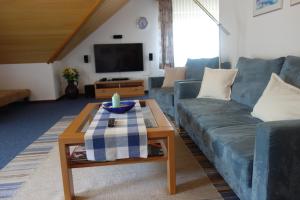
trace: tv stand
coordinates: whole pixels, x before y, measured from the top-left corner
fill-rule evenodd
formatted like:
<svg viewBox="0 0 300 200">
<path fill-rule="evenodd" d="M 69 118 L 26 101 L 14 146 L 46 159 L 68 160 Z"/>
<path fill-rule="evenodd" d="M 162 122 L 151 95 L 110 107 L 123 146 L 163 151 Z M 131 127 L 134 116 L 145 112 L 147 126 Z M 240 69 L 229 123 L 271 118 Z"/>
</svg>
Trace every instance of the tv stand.
<svg viewBox="0 0 300 200">
<path fill-rule="evenodd" d="M 144 80 L 121 80 L 117 81 L 99 81 L 95 82 L 95 95 L 96 99 L 107 99 L 111 98 L 114 93 L 118 93 L 121 97 L 128 97 L 143 96 L 144 94 Z"/>
<path fill-rule="evenodd" d="M 113 78 L 110 80 L 115 81 L 120 81 L 129 80 L 129 78 Z"/>
</svg>

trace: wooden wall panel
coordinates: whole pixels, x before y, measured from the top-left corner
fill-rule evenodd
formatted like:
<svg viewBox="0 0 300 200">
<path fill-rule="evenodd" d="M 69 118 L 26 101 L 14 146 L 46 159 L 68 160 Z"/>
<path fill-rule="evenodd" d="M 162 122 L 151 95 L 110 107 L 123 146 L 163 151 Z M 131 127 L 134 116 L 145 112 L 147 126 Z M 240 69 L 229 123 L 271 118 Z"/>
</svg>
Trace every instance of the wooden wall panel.
<svg viewBox="0 0 300 200">
<path fill-rule="evenodd" d="M 17 63 L 25 63 L 46 62 L 64 41 L 78 26 L 78 25 L 91 10 L 97 1 L 98 0 L 52 0 L 48 1 L 42 0 L 0 0 L 0 64 Z"/>
</svg>

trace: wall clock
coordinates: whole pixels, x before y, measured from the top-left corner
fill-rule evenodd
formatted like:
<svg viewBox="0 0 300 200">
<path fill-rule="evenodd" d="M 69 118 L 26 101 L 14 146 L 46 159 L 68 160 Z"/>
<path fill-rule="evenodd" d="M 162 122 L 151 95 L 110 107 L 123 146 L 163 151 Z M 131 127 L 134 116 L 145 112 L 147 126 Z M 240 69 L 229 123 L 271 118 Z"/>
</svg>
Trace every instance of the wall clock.
<svg viewBox="0 0 300 200">
<path fill-rule="evenodd" d="M 146 17 L 139 17 L 137 21 L 137 25 L 139 29 L 145 29 L 147 27 L 148 23 L 148 21 Z"/>
</svg>

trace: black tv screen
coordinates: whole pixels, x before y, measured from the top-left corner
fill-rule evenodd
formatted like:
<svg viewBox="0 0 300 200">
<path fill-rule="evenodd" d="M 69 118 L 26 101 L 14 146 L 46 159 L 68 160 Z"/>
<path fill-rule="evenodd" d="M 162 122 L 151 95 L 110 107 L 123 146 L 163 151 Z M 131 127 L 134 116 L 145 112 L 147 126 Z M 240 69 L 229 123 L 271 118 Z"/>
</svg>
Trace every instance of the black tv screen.
<svg viewBox="0 0 300 200">
<path fill-rule="evenodd" d="M 94 47 L 95 63 L 96 73 L 111 72 L 118 72 L 139 71 L 143 71 L 144 68 L 143 63 L 143 47 L 142 43 L 129 43 L 127 44 L 95 44 Z"/>
</svg>

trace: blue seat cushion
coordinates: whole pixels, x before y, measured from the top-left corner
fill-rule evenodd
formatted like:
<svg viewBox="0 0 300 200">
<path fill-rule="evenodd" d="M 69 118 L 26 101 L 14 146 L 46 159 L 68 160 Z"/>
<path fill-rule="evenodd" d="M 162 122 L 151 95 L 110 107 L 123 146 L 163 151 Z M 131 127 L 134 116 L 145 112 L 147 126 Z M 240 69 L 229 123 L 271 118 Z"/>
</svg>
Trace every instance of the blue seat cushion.
<svg viewBox="0 0 300 200">
<path fill-rule="evenodd" d="M 181 124 L 206 156 L 216 167 L 224 178 L 230 185 L 238 195 L 251 194 L 254 145 L 256 130 L 256 125 L 262 121 L 250 115 L 251 109 L 249 107 L 234 101 L 227 101 L 212 99 L 200 98 L 198 99 L 184 99 L 180 100 L 178 105 L 179 119 Z M 250 196 L 246 197 L 243 199 L 250 199 Z"/>
<path fill-rule="evenodd" d="M 211 142 L 209 146 L 214 153 L 214 163 L 216 167 L 220 173 L 231 187 L 238 194 L 241 199 L 251 199 L 251 195 L 247 196 L 242 196 L 246 194 L 251 194 L 252 181 L 253 169 L 253 164 L 255 143 L 256 129 L 256 124 L 251 124 L 247 125 L 241 125 L 231 126 L 208 130 L 207 134 Z"/>
<path fill-rule="evenodd" d="M 244 113 L 249 114 L 251 110 L 249 107 L 238 103 L 234 101 L 227 101 L 214 99 L 206 98 L 195 98 L 191 99 L 183 99 L 179 100 L 179 102 L 177 106 L 184 110 L 187 113 L 188 117 L 192 117 L 196 118 L 200 116 L 213 114 L 224 113 L 238 113 L 242 114 Z"/>
<path fill-rule="evenodd" d="M 195 59 L 188 59 L 186 65 L 186 79 L 197 80 L 202 80 L 203 78 L 204 71 L 205 67 L 216 68 L 220 67 L 219 66 L 219 58 L 217 57 L 213 58 L 209 58 Z"/>
<path fill-rule="evenodd" d="M 280 72 L 285 58 L 280 58 L 271 60 L 257 59 L 252 59 L 241 57 L 238 62 L 237 66 L 238 70 L 238 73 L 235 79 L 232 89 L 232 93 L 231 98 L 236 101 L 243 104 L 247 105 L 253 108 L 256 103 L 262 94 L 268 83 L 270 79 L 272 73 L 280 74 Z"/>
<path fill-rule="evenodd" d="M 283 67 L 280 73 L 280 76 L 284 81 L 297 87 L 300 88 L 300 57 L 290 56 L 288 56 L 285 61 L 283 65 Z"/>
<path fill-rule="evenodd" d="M 201 126 L 204 131 L 209 131 L 218 128 L 233 126 L 239 125 L 256 124 L 260 122 L 263 122 L 259 119 L 255 118 L 251 116 L 250 112 L 248 113 L 240 114 L 239 112 L 233 113 L 229 113 L 231 114 L 224 112 L 226 113 L 212 114 L 199 116 L 196 120 Z"/>
<path fill-rule="evenodd" d="M 209 160 L 213 162 L 214 158 L 214 154 L 209 147 L 210 139 L 205 134 L 208 130 L 217 128 L 237 125 L 251 123 L 255 124 L 260 121 L 250 116 L 251 109 L 246 106 L 233 101 L 226 101 L 213 99 L 199 98 L 194 99 L 184 99 L 180 100 L 177 106 L 178 110 L 180 124 L 183 126 L 200 148 Z"/>
<path fill-rule="evenodd" d="M 154 98 L 158 103 L 163 112 L 172 116 L 174 116 L 174 89 L 173 87 L 171 88 L 151 88 L 153 89 L 149 90 L 149 94 L 150 98 Z"/>
</svg>

